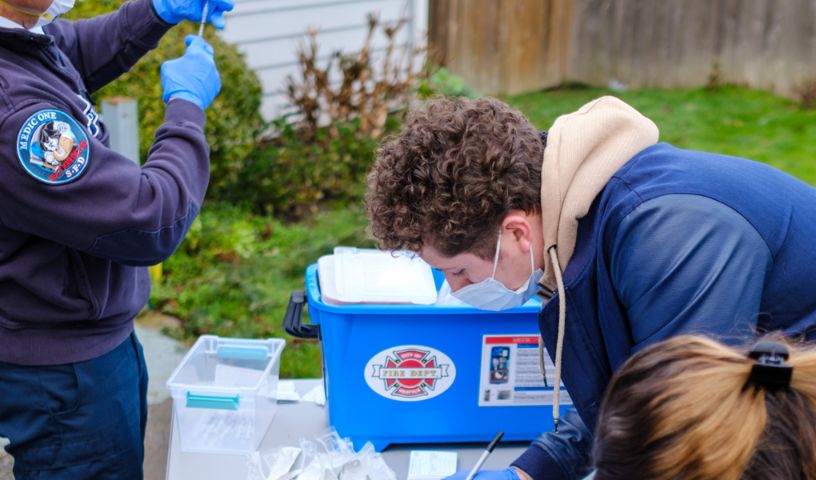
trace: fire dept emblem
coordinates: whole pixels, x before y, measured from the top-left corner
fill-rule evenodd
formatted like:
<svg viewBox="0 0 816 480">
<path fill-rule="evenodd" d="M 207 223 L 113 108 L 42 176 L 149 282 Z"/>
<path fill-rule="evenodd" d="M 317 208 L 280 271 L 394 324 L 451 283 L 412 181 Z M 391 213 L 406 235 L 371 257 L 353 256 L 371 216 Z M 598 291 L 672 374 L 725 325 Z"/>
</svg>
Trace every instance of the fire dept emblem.
<svg viewBox="0 0 816 480">
<path fill-rule="evenodd" d="M 432 348 L 421 346 L 400 346 L 385 350 L 374 356 L 368 363 L 366 370 L 366 380 L 372 390 L 389 399 L 403 401 L 416 401 L 429 399 L 439 395 L 449 388 L 453 382 L 455 375 L 455 366 L 445 354 Z"/>
</svg>

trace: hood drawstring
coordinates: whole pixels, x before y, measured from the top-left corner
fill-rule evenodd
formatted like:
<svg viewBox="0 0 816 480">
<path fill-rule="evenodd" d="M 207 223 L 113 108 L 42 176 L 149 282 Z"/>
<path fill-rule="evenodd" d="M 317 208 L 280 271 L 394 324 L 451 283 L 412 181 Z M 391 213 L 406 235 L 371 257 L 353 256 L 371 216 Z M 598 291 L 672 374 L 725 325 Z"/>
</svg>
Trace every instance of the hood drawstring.
<svg viewBox="0 0 816 480">
<path fill-rule="evenodd" d="M 545 359 L 544 355 L 545 347 L 543 343 L 543 336 L 540 334 L 538 338 L 538 344 L 539 352 L 538 350 L 539 362 L 539 370 L 544 380 L 545 387 L 549 385 L 547 383 L 546 368 Z"/>
<path fill-rule="evenodd" d="M 557 247 L 554 245 L 547 249 L 554 267 L 554 273 L 557 285 L 557 289 L 559 297 L 559 313 L 557 337 L 555 357 L 555 374 L 553 405 L 553 414 L 554 429 L 557 433 L 560 413 L 560 397 L 561 375 L 562 360 L 564 336 L 565 332 L 566 302 L 565 289 L 563 281 L 562 273 L 557 254 Z M 543 362 L 543 349 L 540 348 L 540 362 Z M 539 342 L 541 342 L 540 336 Z"/>
</svg>

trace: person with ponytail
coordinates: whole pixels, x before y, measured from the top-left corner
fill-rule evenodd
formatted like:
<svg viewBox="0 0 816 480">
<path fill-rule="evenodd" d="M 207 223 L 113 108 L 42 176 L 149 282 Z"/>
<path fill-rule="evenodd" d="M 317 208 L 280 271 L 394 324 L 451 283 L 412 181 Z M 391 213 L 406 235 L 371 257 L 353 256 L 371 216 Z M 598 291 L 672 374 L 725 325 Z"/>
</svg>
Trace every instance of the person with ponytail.
<svg viewBox="0 0 816 480">
<path fill-rule="evenodd" d="M 794 346 L 775 339 L 760 340 L 747 353 L 701 336 L 684 335 L 654 344 L 631 357 L 610 382 L 600 412 L 594 446 L 595 480 L 637 479 L 760 480 L 816 479 L 816 348 L 812 346 Z"/>
</svg>

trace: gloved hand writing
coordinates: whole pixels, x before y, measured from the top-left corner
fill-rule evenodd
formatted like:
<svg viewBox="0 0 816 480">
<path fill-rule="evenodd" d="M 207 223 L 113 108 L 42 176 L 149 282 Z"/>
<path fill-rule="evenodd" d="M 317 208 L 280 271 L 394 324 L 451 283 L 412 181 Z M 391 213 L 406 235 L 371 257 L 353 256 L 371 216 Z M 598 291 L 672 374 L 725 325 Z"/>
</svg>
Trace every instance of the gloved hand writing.
<svg viewBox="0 0 816 480">
<path fill-rule="evenodd" d="M 505 470 L 481 471 L 474 476 L 474 480 L 520 480 L 520 478 L 513 469 L 507 469 Z M 460 471 L 453 475 L 443 480 L 465 480 L 470 471 Z"/>
<path fill-rule="evenodd" d="M 165 62 L 161 67 L 161 80 L 164 94 L 162 99 L 166 102 L 173 98 L 188 100 L 205 110 L 221 89 L 221 80 L 215 64 L 212 47 L 201 37 L 194 35 L 189 35 L 184 39 L 187 46 L 185 54 L 179 58 Z"/>
<path fill-rule="evenodd" d="M 223 29 L 225 24 L 223 13 L 232 10 L 234 6 L 234 0 L 153 0 L 152 1 L 154 9 L 161 19 L 170 24 L 176 24 L 185 19 L 196 22 L 200 21 L 204 9 L 205 3 L 209 2 L 208 10 L 206 21 L 210 23 L 219 29 Z"/>
</svg>

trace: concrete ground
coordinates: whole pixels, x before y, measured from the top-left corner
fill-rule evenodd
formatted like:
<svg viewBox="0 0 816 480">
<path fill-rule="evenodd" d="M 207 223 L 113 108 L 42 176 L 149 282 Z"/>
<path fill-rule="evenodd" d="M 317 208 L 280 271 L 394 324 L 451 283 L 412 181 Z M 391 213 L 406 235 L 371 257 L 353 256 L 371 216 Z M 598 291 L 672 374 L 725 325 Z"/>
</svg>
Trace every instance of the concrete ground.
<svg viewBox="0 0 816 480">
<path fill-rule="evenodd" d="M 166 476 L 167 457 L 169 438 L 168 434 L 170 425 L 172 406 L 172 400 L 168 399 L 160 403 L 149 406 L 148 423 L 145 438 L 145 443 L 144 478 L 147 480 L 164 480 Z"/>
<path fill-rule="evenodd" d="M 176 320 L 159 314 L 148 314 L 140 319 L 136 327 L 136 333 L 144 349 L 149 375 L 148 398 L 148 421 L 144 443 L 145 447 L 144 476 L 145 480 L 164 480 L 166 476 L 166 467 L 172 407 L 172 400 L 165 386 L 167 380 L 186 353 L 186 348 L 176 341 L 160 333 L 161 327 Z"/>
<path fill-rule="evenodd" d="M 172 405 L 172 401 L 164 385 L 175 367 L 179 364 L 186 350 L 184 346 L 160 333 L 160 328 L 173 322 L 172 318 L 150 313 L 139 321 L 136 327 L 137 335 L 143 346 L 149 374 L 148 401 L 149 406 L 148 421 L 144 443 L 145 447 L 144 476 L 145 480 L 164 480 L 166 476 L 166 466 Z M 0 437 L 0 480 L 13 480 L 12 470 L 13 458 L 6 453 L 4 448 L 8 440 Z"/>
</svg>

